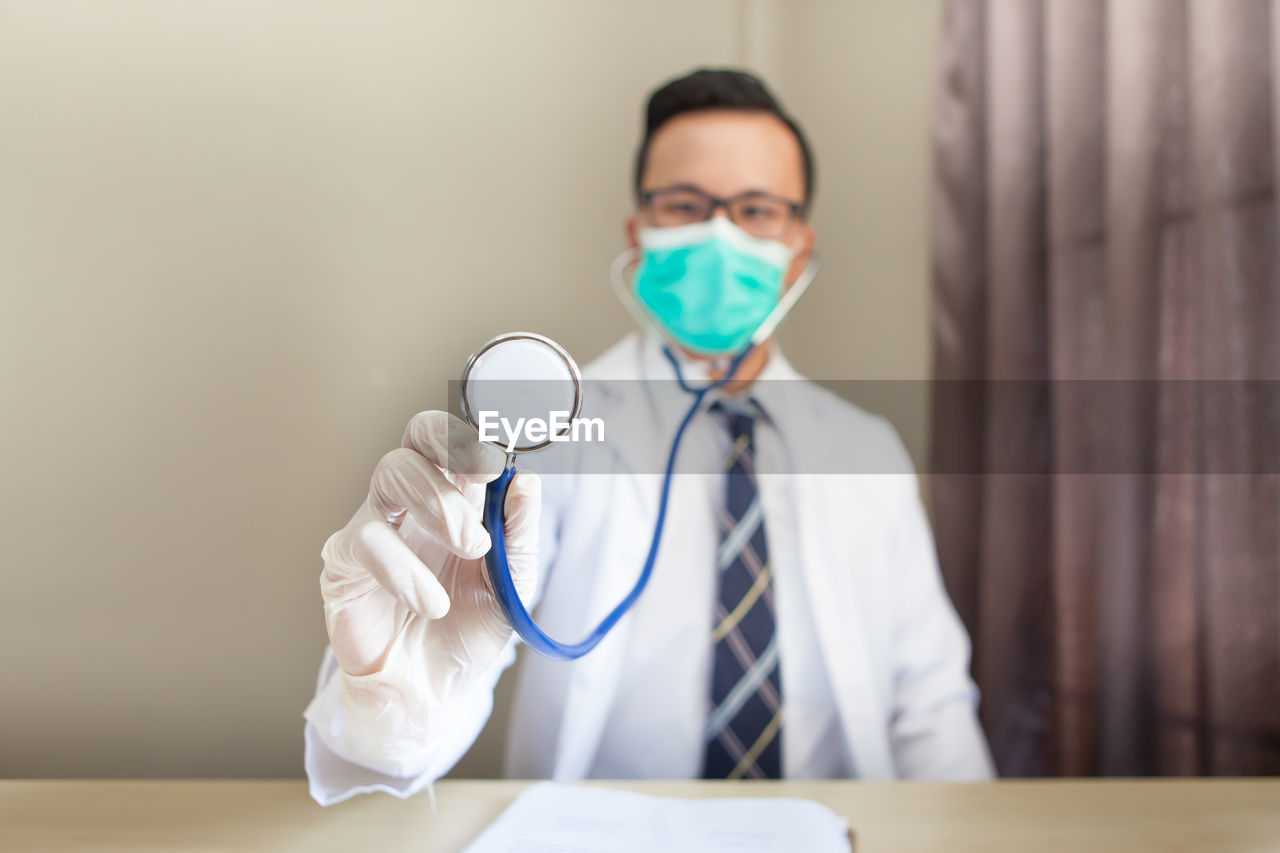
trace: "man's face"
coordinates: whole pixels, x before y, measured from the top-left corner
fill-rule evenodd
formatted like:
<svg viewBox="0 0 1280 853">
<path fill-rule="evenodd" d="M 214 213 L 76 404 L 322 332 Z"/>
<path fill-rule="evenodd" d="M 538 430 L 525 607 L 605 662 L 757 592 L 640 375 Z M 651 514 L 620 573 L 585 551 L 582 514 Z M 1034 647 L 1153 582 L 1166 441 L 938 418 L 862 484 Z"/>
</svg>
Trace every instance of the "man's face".
<svg viewBox="0 0 1280 853">
<path fill-rule="evenodd" d="M 789 128 L 775 116 L 755 111 L 710 110 L 683 114 L 667 122 L 652 137 L 641 181 L 641 192 L 679 185 L 692 185 L 717 198 L 728 198 L 747 192 L 762 192 L 798 203 L 806 201 L 803 156 L 799 143 Z M 793 247 L 796 254 L 785 278 L 789 288 L 806 266 L 816 242 L 816 231 L 797 218 L 778 240 Z M 647 225 L 645 209 L 627 219 L 626 228 L 630 246 L 635 249 L 639 230 Z M 722 208 L 714 215 L 725 216 Z"/>
</svg>

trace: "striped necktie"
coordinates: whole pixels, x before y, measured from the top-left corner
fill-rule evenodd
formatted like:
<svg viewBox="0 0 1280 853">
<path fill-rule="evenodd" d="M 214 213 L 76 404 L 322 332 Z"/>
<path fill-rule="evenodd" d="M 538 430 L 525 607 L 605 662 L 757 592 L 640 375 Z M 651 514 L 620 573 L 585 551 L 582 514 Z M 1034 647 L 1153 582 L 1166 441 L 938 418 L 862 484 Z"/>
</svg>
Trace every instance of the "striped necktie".
<svg viewBox="0 0 1280 853">
<path fill-rule="evenodd" d="M 763 509 L 757 490 L 754 467 L 753 426 L 760 409 L 754 400 L 744 403 L 718 402 L 710 408 L 726 419 L 733 444 L 723 467 L 726 473 L 726 506 L 720 522 L 724 534 L 716 556 L 718 594 L 712 632 L 713 660 L 710 715 L 704 731 L 705 753 L 702 778 L 781 778 L 781 739 L 782 707 L 779 657 L 775 626 L 772 576 L 763 521 Z"/>
</svg>

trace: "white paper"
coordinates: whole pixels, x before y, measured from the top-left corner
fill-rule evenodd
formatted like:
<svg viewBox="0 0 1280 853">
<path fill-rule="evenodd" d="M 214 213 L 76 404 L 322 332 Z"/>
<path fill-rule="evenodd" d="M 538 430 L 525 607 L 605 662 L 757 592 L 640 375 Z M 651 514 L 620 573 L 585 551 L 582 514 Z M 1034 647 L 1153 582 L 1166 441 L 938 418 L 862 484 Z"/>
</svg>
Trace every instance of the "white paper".
<svg viewBox="0 0 1280 853">
<path fill-rule="evenodd" d="M 466 849 L 465 853 L 651 853 L 656 850 L 666 853 L 795 853 L 850 853 L 847 822 L 822 805 L 807 800 L 775 798 L 745 799 L 677 799 L 617 790 L 542 782 L 526 790 L 489 828 Z"/>
</svg>

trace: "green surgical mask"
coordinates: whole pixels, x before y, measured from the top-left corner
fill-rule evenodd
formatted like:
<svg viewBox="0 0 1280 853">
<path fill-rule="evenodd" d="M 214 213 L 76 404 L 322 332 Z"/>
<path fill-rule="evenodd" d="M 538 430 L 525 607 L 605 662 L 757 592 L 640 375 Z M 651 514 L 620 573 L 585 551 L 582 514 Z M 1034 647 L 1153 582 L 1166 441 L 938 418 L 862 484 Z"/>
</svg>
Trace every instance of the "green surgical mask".
<svg viewBox="0 0 1280 853">
<path fill-rule="evenodd" d="M 676 343 L 692 352 L 705 355 L 727 355 L 741 352 L 780 302 L 784 289 L 784 278 L 793 255 L 791 248 L 777 241 L 753 237 L 723 217 L 678 227 L 644 229 L 639 234 L 640 258 L 633 289 L 637 300 Z"/>
</svg>

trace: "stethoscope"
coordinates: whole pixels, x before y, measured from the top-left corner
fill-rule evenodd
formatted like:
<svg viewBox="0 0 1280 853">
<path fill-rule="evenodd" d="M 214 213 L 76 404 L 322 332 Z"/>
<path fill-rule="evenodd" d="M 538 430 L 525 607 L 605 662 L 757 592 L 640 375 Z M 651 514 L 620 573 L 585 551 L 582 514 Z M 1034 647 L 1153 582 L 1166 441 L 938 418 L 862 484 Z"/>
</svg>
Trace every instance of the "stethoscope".
<svg viewBox="0 0 1280 853">
<path fill-rule="evenodd" d="M 517 593 L 508 563 L 505 533 L 505 499 L 516 470 L 517 455 L 543 449 L 566 435 L 568 424 L 538 440 L 527 436 L 523 443 L 511 443 L 503 473 L 487 485 L 482 519 L 493 543 L 485 556 L 485 570 L 500 608 L 517 635 L 531 648 L 550 659 L 574 660 L 590 652 L 637 602 L 651 579 L 664 530 L 673 475 L 683 436 L 709 395 L 731 383 L 742 365 L 768 337 L 817 273 L 816 258 L 799 278 L 741 351 L 730 359 L 719 377 L 697 386 L 687 381 L 671 341 L 662 342 L 662 352 L 673 368 L 679 387 L 694 398 L 674 434 L 665 468 L 653 534 L 643 568 L 632 589 L 581 642 L 567 643 L 554 639 L 539 627 Z M 467 360 L 460 386 L 461 405 L 467 422 L 481 435 L 481 412 L 570 412 L 567 422 L 580 417 L 583 401 L 581 371 L 564 347 L 544 336 L 524 331 L 500 335 L 487 342 Z M 621 254 L 612 271 L 615 287 L 636 259 L 634 251 Z M 636 313 L 651 331 L 654 325 L 641 310 Z M 623 295 L 624 304 L 633 307 L 628 293 Z"/>
</svg>

